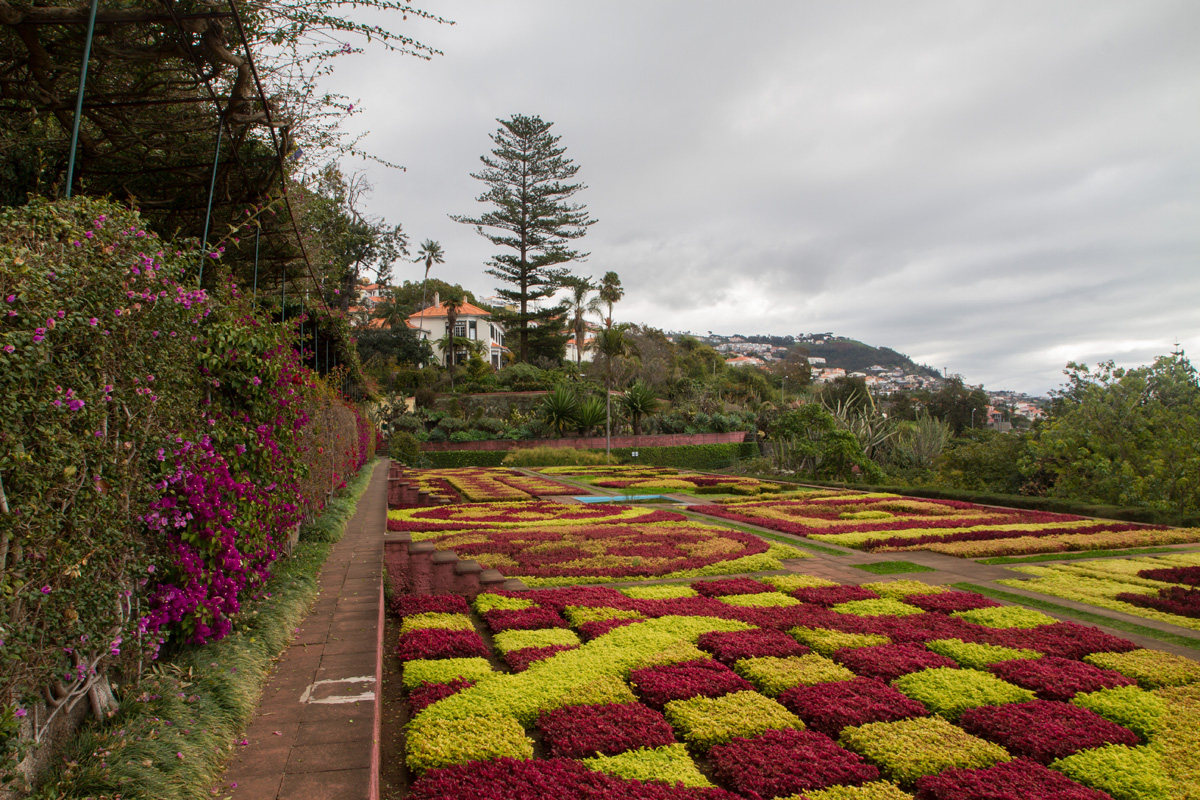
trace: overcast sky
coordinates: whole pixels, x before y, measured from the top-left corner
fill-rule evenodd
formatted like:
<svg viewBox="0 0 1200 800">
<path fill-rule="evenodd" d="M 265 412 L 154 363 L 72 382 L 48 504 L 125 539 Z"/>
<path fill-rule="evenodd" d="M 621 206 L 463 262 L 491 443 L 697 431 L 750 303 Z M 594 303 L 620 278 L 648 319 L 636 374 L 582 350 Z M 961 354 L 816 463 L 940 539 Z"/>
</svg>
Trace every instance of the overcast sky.
<svg viewBox="0 0 1200 800">
<path fill-rule="evenodd" d="M 578 196 L 598 221 L 581 244 L 592 256 L 575 271 L 595 277 L 614 269 L 627 289 L 617 319 L 692 332 L 787 334 L 827 331 L 899 350 L 921 363 L 962 375 L 968 382 L 1041 394 L 1059 385 L 1066 361 L 1148 363 L 1180 342 L 1195 357 L 1200 343 L 1200 2 L 1147 0 L 894 2 L 636 0 L 430 0 L 420 6 L 457 22 L 452 26 L 392 20 L 385 23 L 445 52 L 430 63 L 374 50 L 342 60 L 326 87 L 347 94 L 361 112 L 348 122 L 367 150 L 408 167 L 404 173 L 354 161 L 375 186 L 368 211 L 403 225 L 415 244 L 428 237 L 441 242 L 448 258 L 433 274 L 487 297 L 498 284 L 483 272 L 492 245 L 447 214 L 478 215 L 483 184 L 471 178 L 501 118 L 524 113 L 551 121 L 588 188 Z M 398 263 L 396 278 L 420 278 L 422 268 Z"/>
</svg>

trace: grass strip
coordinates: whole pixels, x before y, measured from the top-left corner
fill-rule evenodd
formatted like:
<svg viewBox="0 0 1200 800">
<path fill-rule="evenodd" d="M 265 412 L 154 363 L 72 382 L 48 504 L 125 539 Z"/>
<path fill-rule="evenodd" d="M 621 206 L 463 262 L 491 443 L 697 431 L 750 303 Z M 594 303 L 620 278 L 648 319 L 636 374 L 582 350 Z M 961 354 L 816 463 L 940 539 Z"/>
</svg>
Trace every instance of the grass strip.
<svg viewBox="0 0 1200 800">
<path fill-rule="evenodd" d="M 696 521 L 736 530 L 763 538 L 777 541 L 803 549 L 834 556 L 845 556 L 850 555 L 854 553 L 813 543 L 803 538 L 790 536 L 752 528 L 720 518 L 684 511 L 684 515 Z"/>
<path fill-rule="evenodd" d="M 1187 550 L 1171 547 L 1147 547 L 1141 548 L 1118 550 L 1101 550 L 1065 553 L 1052 553 L 1028 556 L 1009 556 L 980 559 L 975 563 L 990 565 L 1033 563 L 1050 561 L 1121 557 L 1148 554 L 1195 552 L 1195 550 Z"/>
<path fill-rule="evenodd" d="M 953 588 L 977 593 L 995 599 L 1055 613 L 1082 621 L 1157 639 L 1166 643 L 1195 650 L 1200 651 L 1200 639 L 1176 634 L 1142 625 L 1064 606 L 1052 602 L 1020 595 L 970 583 L 952 583 Z"/>
<path fill-rule="evenodd" d="M 275 563 L 275 571 L 258 598 L 245 603 L 231 634 L 220 641 L 186 650 L 168 662 L 157 663 L 137 681 L 116 688 L 119 710 L 103 723 L 87 722 L 67 744 L 55 770 L 45 776 L 34 797 L 38 800 L 80 800 L 99 797 L 118 797 L 122 800 L 189 800 L 210 795 L 220 778 L 226 761 L 256 709 L 273 662 L 290 642 L 319 592 L 318 576 L 335 540 L 340 539 L 361 495 L 369 484 L 376 462 L 367 464 L 311 526 L 325 541 L 301 541 L 290 557 Z"/>
<path fill-rule="evenodd" d="M 856 565 L 853 568 L 881 575 L 938 571 L 934 568 L 907 561 L 901 560 L 897 561 L 887 561 L 868 564 Z"/>
</svg>

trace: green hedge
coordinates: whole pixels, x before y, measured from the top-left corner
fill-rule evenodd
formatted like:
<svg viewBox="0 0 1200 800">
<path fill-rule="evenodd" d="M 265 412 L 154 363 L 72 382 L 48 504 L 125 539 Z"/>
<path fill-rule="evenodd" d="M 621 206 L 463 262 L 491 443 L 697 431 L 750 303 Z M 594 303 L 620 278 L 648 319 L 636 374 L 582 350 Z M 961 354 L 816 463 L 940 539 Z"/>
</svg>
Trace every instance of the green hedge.
<svg viewBox="0 0 1200 800">
<path fill-rule="evenodd" d="M 465 450 L 461 451 L 429 451 L 423 452 L 423 456 L 430 462 L 430 466 L 434 468 L 491 467 L 499 467 L 507 454 L 505 450 L 489 451 Z"/>
<path fill-rule="evenodd" d="M 657 466 L 705 470 L 722 469 L 741 459 L 757 457 L 759 453 L 757 444 L 753 442 L 737 443 L 665 446 L 658 447 L 614 448 L 610 451 L 623 462 Z M 639 454 L 635 459 L 631 454 L 635 451 Z"/>
</svg>

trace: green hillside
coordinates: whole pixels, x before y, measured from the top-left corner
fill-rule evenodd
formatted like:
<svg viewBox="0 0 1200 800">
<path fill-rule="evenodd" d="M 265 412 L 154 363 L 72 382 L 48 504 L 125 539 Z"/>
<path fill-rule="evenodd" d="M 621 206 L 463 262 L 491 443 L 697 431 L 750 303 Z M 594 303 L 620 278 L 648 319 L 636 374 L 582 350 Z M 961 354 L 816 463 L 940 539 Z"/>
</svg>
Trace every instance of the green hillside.
<svg viewBox="0 0 1200 800">
<path fill-rule="evenodd" d="M 940 376 L 938 372 L 928 367 L 917 364 L 905 355 L 887 347 L 874 347 L 856 340 L 844 339 L 826 339 L 823 345 L 806 342 L 797 342 L 796 347 L 807 353 L 811 357 L 821 357 L 826 359 L 826 368 L 843 368 L 848 372 L 863 371 L 872 366 L 881 366 L 887 368 L 901 367 L 908 373 L 934 377 Z"/>
</svg>

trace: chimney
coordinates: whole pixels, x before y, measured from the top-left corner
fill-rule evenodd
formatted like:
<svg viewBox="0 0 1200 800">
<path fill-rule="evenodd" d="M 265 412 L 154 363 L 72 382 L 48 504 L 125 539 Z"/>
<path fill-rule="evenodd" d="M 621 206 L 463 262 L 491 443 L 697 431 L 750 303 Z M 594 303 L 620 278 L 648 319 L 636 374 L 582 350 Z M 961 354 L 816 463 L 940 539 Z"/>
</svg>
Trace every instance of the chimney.
<svg viewBox="0 0 1200 800">
<path fill-rule="evenodd" d="M 440 301 L 439 292 L 435 291 L 433 301 L 433 307 L 436 308 L 440 307 Z"/>
</svg>

